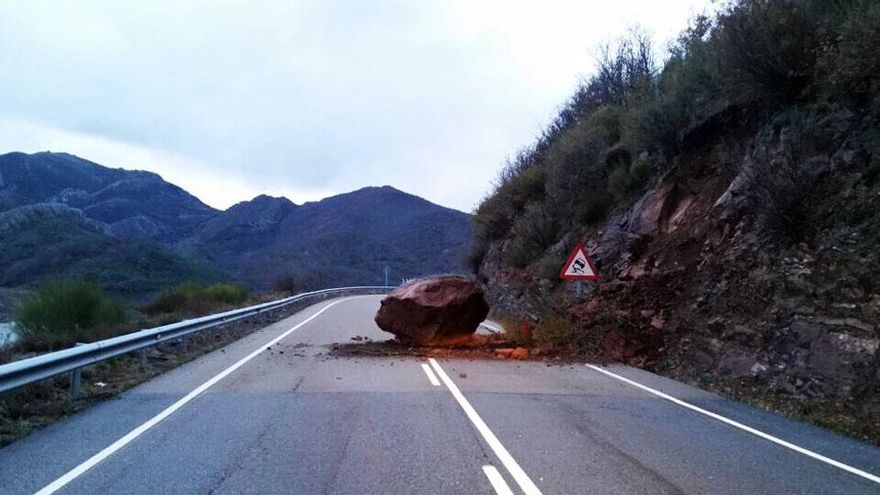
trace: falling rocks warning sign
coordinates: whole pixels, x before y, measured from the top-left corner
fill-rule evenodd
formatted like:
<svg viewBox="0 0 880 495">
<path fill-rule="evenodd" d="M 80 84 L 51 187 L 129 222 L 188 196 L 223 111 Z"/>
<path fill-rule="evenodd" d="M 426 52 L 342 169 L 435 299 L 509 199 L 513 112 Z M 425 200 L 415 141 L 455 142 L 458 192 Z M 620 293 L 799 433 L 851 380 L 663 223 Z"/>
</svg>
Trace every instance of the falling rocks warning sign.
<svg viewBox="0 0 880 495">
<path fill-rule="evenodd" d="M 575 248 L 562 270 L 559 278 L 571 280 L 590 280 L 599 279 L 598 275 L 590 258 L 582 244 L 578 244 Z"/>
</svg>

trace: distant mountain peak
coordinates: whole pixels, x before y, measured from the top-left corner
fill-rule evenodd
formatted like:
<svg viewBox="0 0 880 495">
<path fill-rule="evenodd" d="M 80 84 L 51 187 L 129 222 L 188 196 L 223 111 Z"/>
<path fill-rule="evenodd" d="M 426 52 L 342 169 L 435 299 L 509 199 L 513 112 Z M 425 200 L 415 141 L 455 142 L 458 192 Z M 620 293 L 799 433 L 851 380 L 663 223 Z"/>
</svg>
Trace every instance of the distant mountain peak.
<svg viewBox="0 0 880 495">
<path fill-rule="evenodd" d="M 283 196 L 273 196 L 265 194 L 261 194 L 249 200 L 240 202 L 233 205 L 230 209 L 249 204 L 273 204 L 271 203 L 286 204 L 295 206 L 297 205 L 287 198 Z"/>
<path fill-rule="evenodd" d="M 14 152 L 0 155 L 0 174 L 3 184 L 0 188 L 0 212 L 20 206 L 54 202 L 62 202 L 85 213 L 87 218 L 107 225 L 116 236 L 148 239 L 168 244 L 189 233 L 197 226 L 215 215 L 216 211 L 179 187 L 165 181 L 156 173 L 109 168 L 67 153 L 41 152 L 30 154 Z"/>
<path fill-rule="evenodd" d="M 67 153 L 43 152 L 33 154 L 15 153 L 0 155 L 0 218 L 16 242 L 24 243 L 32 235 L 51 254 L 53 249 L 75 249 L 69 255 L 74 262 L 86 246 L 97 245 L 113 254 L 139 252 L 133 238 L 159 243 L 192 260 L 209 263 L 213 268 L 255 286 L 267 287 L 284 275 L 293 276 L 302 286 L 323 287 L 335 285 L 383 283 L 385 266 L 389 266 L 393 278 L 410 278 L 431 273 L 459 271 L 459 262 L 471 244 L 470 215 L 440 206 L 389 185 L 371 186 L 299 205 L 286 198 L 262 194 L 218 212 L 184 190 L 149 172 L 108 168 Z M 29 267 L 24 257 L 16 255 L 2 260 L 11 266 Z M 0 266 L 0 281 L 14 275 Z M 19 268 L 15 280 L 27 280 L 25 269 Z M 25 206 L 30 206 L 4 216 L 2 212 Z M 76 266 L 87 271 L 91 262 Z M 94 259 L 110 259 L 99 252 Z M 61 228 L 67 240 L 55 231 Z M 53 254 L 52 260 L 67 259 Z M 25 252 L 23 243 L 17 253 Z"/>
</svg>

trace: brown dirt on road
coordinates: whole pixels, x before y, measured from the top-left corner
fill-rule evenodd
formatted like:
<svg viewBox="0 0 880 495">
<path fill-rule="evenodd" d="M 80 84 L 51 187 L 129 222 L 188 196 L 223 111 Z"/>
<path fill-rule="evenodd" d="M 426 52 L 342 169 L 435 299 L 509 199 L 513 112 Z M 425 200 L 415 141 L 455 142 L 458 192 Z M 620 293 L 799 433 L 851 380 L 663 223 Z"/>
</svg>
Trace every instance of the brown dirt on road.
<svg viewBox="0 0 880 495">
<path fill-rule="evenodd" d="M 466 359 L 528 360 L 564 364 L 583 361 L 562 353 L 548 350 L 522 347 L 499 334 L 477 335 L 421 346 L 405 344 L 393 339 L 381 341 L 374 341 L 364 337 L 354 337 L 353 342 L 334 344 L 330 347 L 329 356 L 342 358 L 359 357 L 424 357 Z"/>
</svg>

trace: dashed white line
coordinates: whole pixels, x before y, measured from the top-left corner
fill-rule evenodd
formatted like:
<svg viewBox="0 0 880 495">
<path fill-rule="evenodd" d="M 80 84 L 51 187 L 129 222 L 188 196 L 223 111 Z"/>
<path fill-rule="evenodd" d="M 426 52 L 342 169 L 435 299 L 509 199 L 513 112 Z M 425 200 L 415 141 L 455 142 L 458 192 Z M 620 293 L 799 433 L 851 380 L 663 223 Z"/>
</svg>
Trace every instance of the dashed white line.
<svg viewBox="0 0 880 495">
<path fill-rule="evenodd" d="M 483 420 L 434 358 L 429 358 L 429 362 L 437 375 L 446 386 L 472 423 L 521 489 L 527 495 L 541 495 L 541 492 Z"/>
<path fill-rule="evenodd" d="M 427 376 L 430 383 L 434 386 L 440 386 L 440 383 L 428 364 L 422 362 L 421 366 L 423 370 Z"/>
<path fill-rule="evenodd" d="M 586 366 L 605 375 L 626 383 L 642 390 L 691 410 L 707 416 L 792 450 L 817 460 L 851 473 L 876 483 L 880 483 L 880 476 L 875 475 L 824 456 L 743 424 L 706 410 L 644 385 L 596 366 L 588 364 Z"/>
<path fill-rule="evenodd" d="M 35 495 L 48 495 L 54 493 L 92 468 L 110 456 L 185 405 L 209 388 L 260 354 L 292 333 L 316 318 L 335 305 L 346 299 L 342 299 L 330 303 L 309 317 L 270 341 L 260 346 L 254 351 L 199 386 L 185 396 L 144 423 L 117 440 L 110 445 L 38 491 Z"/>
<path fill-rule="evenodd" d="M 513 492 L 510 488 L 497 469 L 491 465 L 484 465 L 482 468 L 492 487 L 498 495 L 513 495 Z"/>
</svg>

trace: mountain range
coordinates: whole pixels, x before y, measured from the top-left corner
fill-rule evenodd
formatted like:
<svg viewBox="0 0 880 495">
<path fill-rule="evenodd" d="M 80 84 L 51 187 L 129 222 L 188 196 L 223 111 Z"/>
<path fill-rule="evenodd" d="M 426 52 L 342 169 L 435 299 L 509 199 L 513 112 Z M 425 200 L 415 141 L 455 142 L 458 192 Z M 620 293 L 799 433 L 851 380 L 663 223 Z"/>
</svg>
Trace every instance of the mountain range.
<svg viewBox="0 0 880 495">
<path fill-rule="evenodd" d="M 69 154 L 44 152 L 32 154 L 13 152 L 0 157 L 0 287 L 33 286 L 48 278 L 75 277 L 94 279 L 113 292 L 138 299 L 184 280 L 234 280 L 259 289 L 270 287 L 282 278 L 290 277 L 302 287 L 316 287 L 384 283 L 384 268 L 389 266 L 392 281 L 433 273 L 462 271 L 460 261 L 471 246 L 470 214 L 446 208 L 388 186 L 367 188 L 299 205 L 287 199 L 262 195 L 223 211 L 212 208 L 179 187 L 150 172 L 109 168 Z"/>
</svg>

